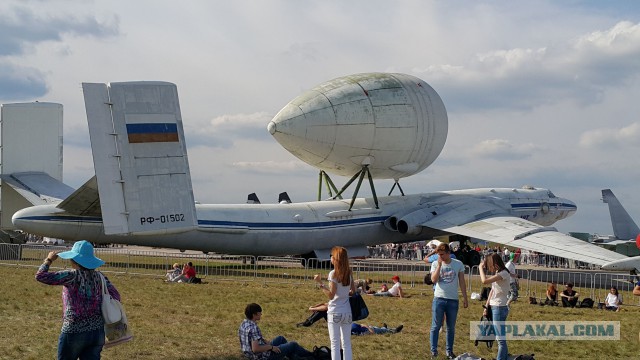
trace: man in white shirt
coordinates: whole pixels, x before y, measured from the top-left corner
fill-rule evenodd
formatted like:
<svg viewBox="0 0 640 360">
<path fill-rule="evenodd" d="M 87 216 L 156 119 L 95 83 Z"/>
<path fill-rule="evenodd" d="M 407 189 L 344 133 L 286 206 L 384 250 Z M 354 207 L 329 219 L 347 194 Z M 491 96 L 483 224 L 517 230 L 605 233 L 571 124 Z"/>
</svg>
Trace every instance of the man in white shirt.
<svg viewBox="0 0 640 360">
<path fill-rule="evenodd" d="M 509 306 L 511 302 L 515 301 L 519 297 L 518 288 L 518 283 L 516 269 L 515 265 L 511 259 L 505 265 L 506 268 L 510 275 L 510 290 L 508 294 L 508 299 L 506 305 Z"/>
</svg>

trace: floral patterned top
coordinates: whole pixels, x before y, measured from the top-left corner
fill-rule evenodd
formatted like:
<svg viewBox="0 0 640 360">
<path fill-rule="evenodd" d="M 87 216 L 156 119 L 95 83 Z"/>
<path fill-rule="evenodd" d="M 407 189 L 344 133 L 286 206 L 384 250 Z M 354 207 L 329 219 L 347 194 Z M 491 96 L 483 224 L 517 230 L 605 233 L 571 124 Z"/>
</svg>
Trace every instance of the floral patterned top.
<svg viewBox="0 0 640 360">
<path fill-rule="evenodd" d="M 61 331 L 64 333 L 76 333 L 96 330 L 102 328 L 104 325 L 101 308 L 102 296 L 102 281 L 99 272 L 95 270 L 83 269 L 73 269 L 54 272 L 49 272 L 49 265 L 46 261 L 39 268 L 35 276 L 36 280 L 42 283 L 50 285 L 62 285 L 63 315 L 63 323 Z M 105 275 L 108 291 L 114 299 L 120 300 L 120 294 Z"/>
</svg>

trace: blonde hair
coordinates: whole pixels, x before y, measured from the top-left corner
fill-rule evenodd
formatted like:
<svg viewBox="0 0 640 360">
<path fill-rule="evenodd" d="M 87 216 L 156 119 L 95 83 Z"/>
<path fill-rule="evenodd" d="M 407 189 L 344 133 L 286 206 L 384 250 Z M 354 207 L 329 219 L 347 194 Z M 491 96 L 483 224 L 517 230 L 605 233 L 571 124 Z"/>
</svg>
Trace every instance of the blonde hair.
<svg viewBox="0 0 640 360">
<path fill-rule="evenodd" d="M 332 248 L 331 255 L 333 258 L 334 269 L 335 279 L 340 282 L 344 286 L 348 286 L 351 282 L 351 270 L 349 264 L 349 260 L 348 256 L 347 251 L 344 247 L 337 246 Z"/>
</svg>

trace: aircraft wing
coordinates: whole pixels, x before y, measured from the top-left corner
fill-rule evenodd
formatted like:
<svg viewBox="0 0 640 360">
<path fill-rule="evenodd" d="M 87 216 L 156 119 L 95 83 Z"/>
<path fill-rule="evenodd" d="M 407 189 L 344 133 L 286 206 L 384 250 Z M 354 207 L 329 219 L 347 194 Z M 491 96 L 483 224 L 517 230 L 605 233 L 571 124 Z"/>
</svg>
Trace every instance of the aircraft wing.
<svg viewBox="0 0 640 360">
<path fill-rule="evenodd" d="M 533 222 L 516 217 L 501 215 L 491 215 L 478 219 L 482 212 L 487 214 L 486 206 L 475 212 L 472 207 L 461 208 L 442 213 L 432 219 L 422 223 L 422 226 L 471 237 L 500 244 L 576 260 L 601 266 L 617 260 L 628 259 L 624 255 L 616 253 L 559 232 L 554 227 L 544 227 Z"/>
<path fill-rule="evenodd" d="M 33 205 L 40 205 L 58 201 L 65 198 L 72 193 L 74 189 L 43 172 L 22 172 L 20 173 L 14 173 L 0 176 L 5 184 L 9 186 L 22 196 Z"/>
<path fill-rule="evenodd" d="M 74 192 L 57 205 L 58 208 L 65 210 L 68 214 L 83 215 L 101 215 L 99 193 L 98 193 L 96 176 L 94 176 Z"/>
</svg>

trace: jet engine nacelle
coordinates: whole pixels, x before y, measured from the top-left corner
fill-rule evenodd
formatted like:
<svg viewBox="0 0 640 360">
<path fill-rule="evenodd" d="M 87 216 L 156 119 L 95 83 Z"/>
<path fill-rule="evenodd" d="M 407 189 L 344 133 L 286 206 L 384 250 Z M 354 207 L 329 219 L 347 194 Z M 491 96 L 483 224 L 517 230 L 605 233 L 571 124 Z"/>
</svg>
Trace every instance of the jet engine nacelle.
<svg viewBox="0 0 640 360">
<path fill-rule="evenodd" d="M 288 151 L 306 163 L 325 172 L 342 176 L 352 176 L 367 165 L 372 177 L 378 179 L 398 179 L 418 173 L 435 161 L 445 144 L 448 130 L 448 119 L 444 104 L 435 90 L 423 80 L 410 75 L 394 73 L 364 73 L 341 77 L 323 83 L 293 99 L 272 119 L 267 128 L 271 135 Z"/>
<path fill-rule="evenodd" d="M 384 221 L 384 226 L 388 229 L 392 231 L 398 231 L 397 225 L 398 219 L 398 217 L 396 216 L 391 216 Z"/>
<path fill-rule="evenodd" d="M 432 209 L 421 209 L 408 214 L 397 221 L 397 229 L 401 234 L 414 235 L 418 235 L 422 230 L 422 224 L 427 221 L 432 219 L 436 214 Z"/>
</svg>

